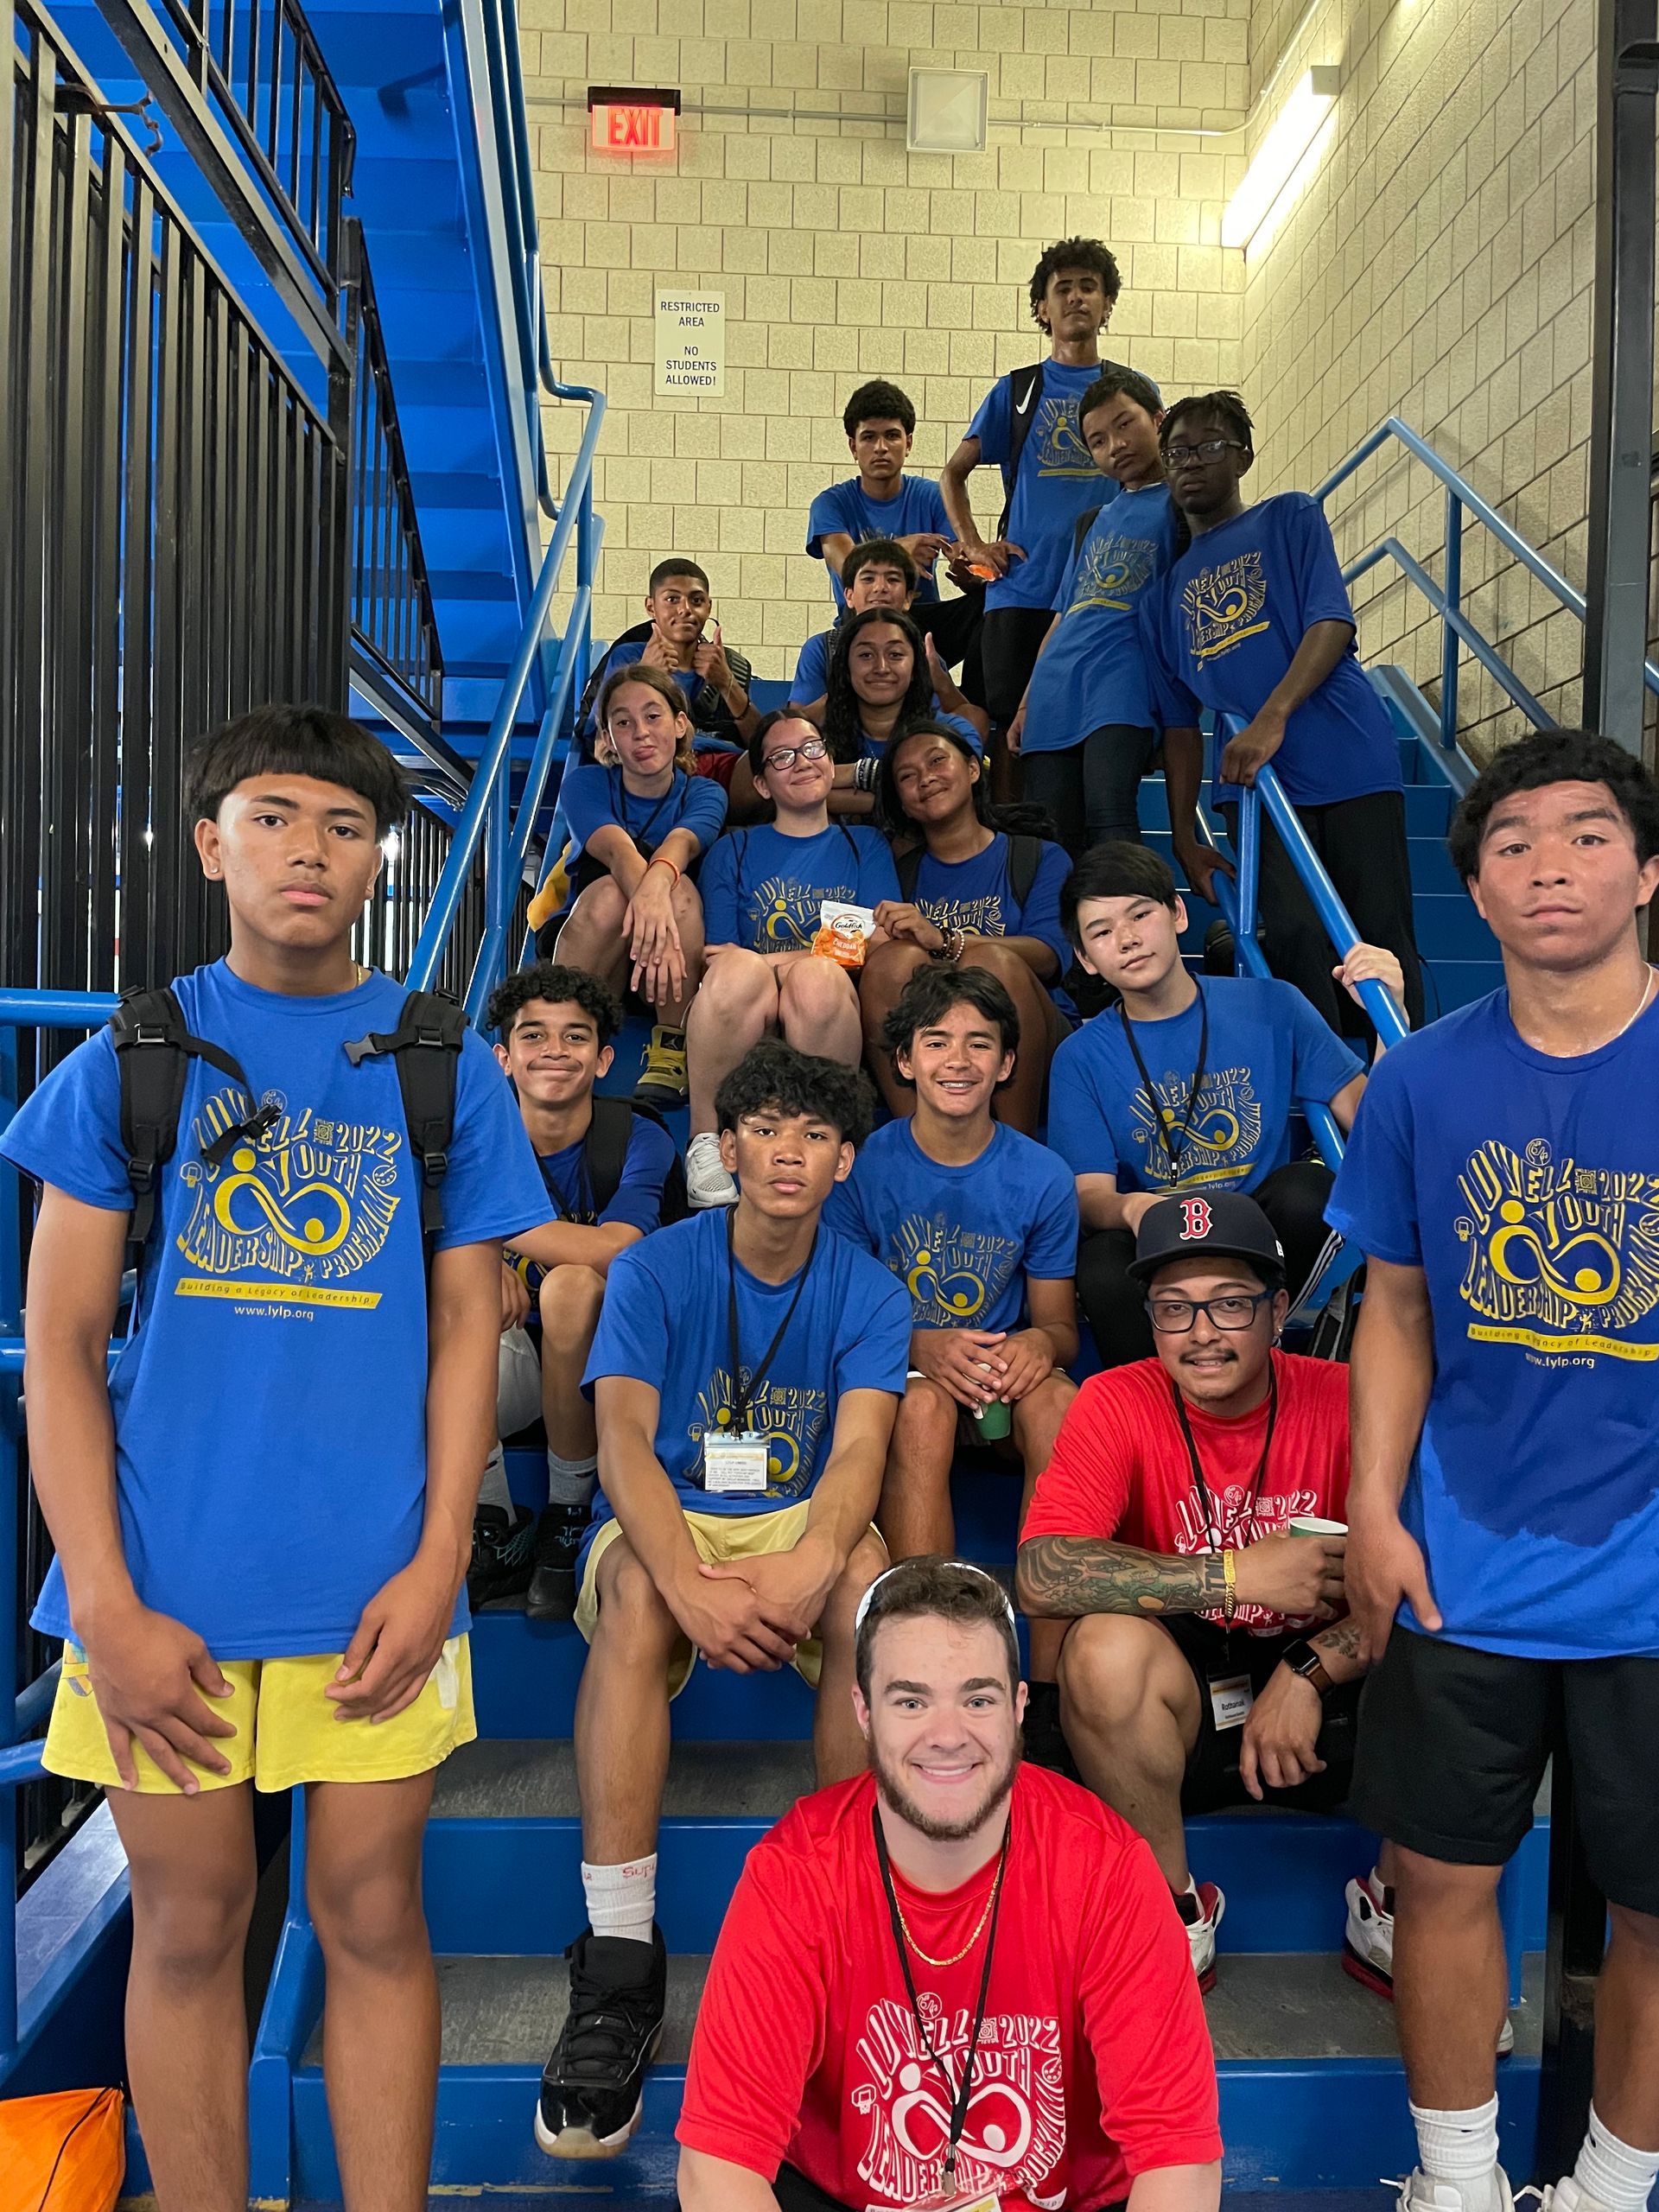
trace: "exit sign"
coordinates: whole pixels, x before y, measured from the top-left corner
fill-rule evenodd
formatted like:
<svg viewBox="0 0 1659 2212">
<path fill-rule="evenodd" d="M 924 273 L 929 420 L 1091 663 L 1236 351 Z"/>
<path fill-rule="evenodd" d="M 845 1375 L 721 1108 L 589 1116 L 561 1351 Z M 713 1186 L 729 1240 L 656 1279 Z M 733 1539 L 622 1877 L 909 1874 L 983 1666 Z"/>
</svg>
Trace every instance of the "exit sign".
<svg viewBox="0 0 1659 2212">
<path fill-rule="evenodd" d="M 601 87 L 589 87 L 588 100 L 591 120 L 591 145 L 594 150 L 607 153 L 666 153 L 675 150 L 681 99 L 677 90 Z"/>
</svg>

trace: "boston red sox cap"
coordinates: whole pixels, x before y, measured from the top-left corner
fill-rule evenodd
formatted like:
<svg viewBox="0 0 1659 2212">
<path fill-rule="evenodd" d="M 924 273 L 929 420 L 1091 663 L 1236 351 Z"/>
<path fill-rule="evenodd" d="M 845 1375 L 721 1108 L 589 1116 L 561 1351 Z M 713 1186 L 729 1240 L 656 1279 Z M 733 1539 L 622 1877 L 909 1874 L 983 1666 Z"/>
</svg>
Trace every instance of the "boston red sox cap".
<svg viewBox="0 0 1659 2212">
<path fill-rule="evenodd" d="M 1240 1192 L 1221 1192 L 1207 1196 L 1172 1195 L 1147 1210 L 1141 1221 L 1129 1274 L 1145 1281 L 1171 1262 L 1190 1258 L 1233 1258 L 1247 1262 L 1270 1289 L 1281 1287 L 1285 1268 L 1283 1250 L 1265 1212 L 1252 1198 Z"/>
</svg>

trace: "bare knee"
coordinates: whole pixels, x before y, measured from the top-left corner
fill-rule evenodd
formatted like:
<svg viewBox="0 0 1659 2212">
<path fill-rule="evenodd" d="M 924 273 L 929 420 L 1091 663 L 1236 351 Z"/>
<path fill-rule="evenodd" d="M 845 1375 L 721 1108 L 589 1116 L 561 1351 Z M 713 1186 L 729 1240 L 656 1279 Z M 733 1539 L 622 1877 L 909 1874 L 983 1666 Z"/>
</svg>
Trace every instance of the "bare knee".
<svg viewBox="0 0 1659 2212">
<path fill-rule="evenodd" d="M 677 1623 L 645 1567 L 626 1545 L 616 1542 L 601 1563 L 599 1606 L 592 1647 L 594 1655 L 653 1667 L 664 1666 L 680 1632 Z"/>
<path fill-rule="evenodd" d="M 1647 1968 L 1659 1972 L 1659 1916 L 1610 1903 L 1608 1908 L 1613 1945 L 1641 1956 Z"/>
<path fill-rule="evenodd" d="M 855 992 L 845 971 L 836 963 L 828 959 L 810 958 L 796 963 L 785 974 L 779 990 L 779 1016 L 787 1039 L 810 1047 L 810 1040 L 829 1024 L 843 1016 L 855 1002 Z"/>
<path fill-rule="evenodd" d="M 149 1877 L 139 1868 L 132 1872 L 131 1892 L 135 1942 L 151 1972 L 184 1990 L 212 1980 L 243 1956 L 257 1881 L 251 1853 L 247 1865 L 213 1875 L 194 1866 L 188 1880 Z"/>
<path fill-rule="evenodd" d="M 583 934 L 607 938 L 620 934 L 627 902 L 615 880 L 607 874 L 596 879 L 578 895 L 564 925 L 565 930 L 575 928 L 579 939 Z"/>
<path fill-rule="evenodd" d="M 1460 1865 L 1437 1859 L 1396 1845 L 1394 1885 L 1402 1911 L 1408 1918 L 1419 1911 L 1477 1917 L 1494 1909 L 1497 1888 L 1503 1869 L 1499 1866 Z"/>
<path fill-rule="evenodd" d="M 605 1281 L 596 1270 L 583 1265 L 566 1264 L 553 1268 L 543 1279 L 537 1298 L 545 1348 L 568 1351 L 591 1342 L 605 1291 Z"/>
<path fill-rule="evenodd" d="M 773 973 L 762 956 L 742 947 L 721 947 L 717 957 L 710 960 L 694 1005 L 693 1020 L 699 1030 L 709 1024 L 724 1020 L 752 1020 L 758 1016 L 770 1019 L 776 1008 L 778 992 Z"/>
<path fill-rule="evenodd" d="M 1065 1707 L 1086 1721 L 1104 1729 L 1130 1728 L 1160 1713 L 1173 1716 L 1191 1679 L 1173 1641 L 1155 1624 L 1127 1615 L 1090 1614 L 1076 1621 L 1062 1646 L 1058 1675 Z"/>
<path fill-rule="evenodd" d="M 928 959 L 925 950 L 906 940 L 893 939 L 871 950 L 864 965 L 861 994 L 867 1022 L 879 1022 L 916 969 Z"/>
<path fill-rule="evenodd" d="M 915 1376 L 909 1381 L 896 1418 L 889 1455 L 889 1467 L 902 1459 L 906 1473 L 948 1484 L 950 1465 L 954 1457 L 957 1425 L 957 1403 L 937 1382 Z"/>
<path fill-rule="evenodd" d="M 337 1866 L 321 1866 L 314 1856 L 308 1879 L 308 1902 L 325 1961 L 334 1967 L 346 1963 L 369 1971 L 395 1971 L 427 1952 L 428 1938 L 421 1894 L 417 1858 L 410 1863 L 377 1853 Z"/>
<path fill-rule="evenodd" d="M 854 1548 L 842 1571 L 826 1600 L 819 1627 L 819 1636 L 826 1646 L 851 1647 L 855 1620 L 859 1604 L 868 1589 L 890 1564 L 885 1546 L 874 1532 L 867 1532 Z"/>
</svg>

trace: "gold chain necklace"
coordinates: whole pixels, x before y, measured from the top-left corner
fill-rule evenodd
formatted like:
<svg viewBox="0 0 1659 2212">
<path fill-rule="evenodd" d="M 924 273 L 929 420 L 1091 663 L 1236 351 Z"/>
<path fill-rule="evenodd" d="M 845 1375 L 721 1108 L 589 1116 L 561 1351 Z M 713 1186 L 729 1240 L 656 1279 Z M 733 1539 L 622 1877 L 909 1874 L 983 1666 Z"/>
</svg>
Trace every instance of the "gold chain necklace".
<svg viewBox="0 0 1659 2212">
<path fill-rule="evenodd" d="M 969 1937 L 960 1951 L 950 1957 L 943 1959 L 935 1958 L 925 1951 L 916 1940 L 906 1919 L 902 1906 L 897 1904 L 896 1890 L 894 1895 L 900 1926 L 909 1948 L 925 1963 L 936 1968 L 948 1967 L 958 1963 L 973 1950 L 984 1929 L 996 1897 L 998 1884 L 994 1880 L 984 1906 Z"/>
</svg>

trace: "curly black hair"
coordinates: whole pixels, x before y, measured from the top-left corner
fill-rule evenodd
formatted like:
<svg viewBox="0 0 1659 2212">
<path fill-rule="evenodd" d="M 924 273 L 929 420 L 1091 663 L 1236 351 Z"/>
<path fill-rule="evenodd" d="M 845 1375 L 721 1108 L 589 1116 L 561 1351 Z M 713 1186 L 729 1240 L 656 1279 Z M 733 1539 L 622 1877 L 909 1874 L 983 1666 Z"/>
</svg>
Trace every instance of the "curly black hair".
<svg viewBox="0 0 1659 2212">
<path fill-rule="evenodd" d="M 1206 393 L 1186 396 L 1173 402 L 1167 410 L 1160 428 L 1160 446 L 1166 448 L 1177 426 L 1183 418 L 1202 414 L 1216 420 L 1249 452 L 1254 454 L 1254 423 L 1241 396 L 1236 391 L 1223 389 Z"/>
<path fill-rule="evenodd" d="M 952 968 L 925 964 L 915 969 L 882 1023 L 881 1041 L 894 1066 L 896 1079 L 913 1088 L 913 1083 L 898 1067 L 897 1054 L 911 1052 L 917 1031 L 936 1026 L 953 1005 L 968 1004 L 987 1021 L 998 1025 L 1004 1053 L 1018 1051 L 1021 1027 L 1017 1009 L 1004 984 L 987 970 L 972 967 Z"/>
<path fill-rule="evenodd" d="M 1122 289 L 1122 276 L 1118 263 L 1110 250 L 1098 239 L 1073 237 L 1058 241 L 1046 249 L 1038 261 L 1031 278 L 1029 296 L 1033 316 L 1045 330 L 1049 327 L 1043 316 L 1047 283 L 1059 271 L 1081 269 L 1095 271 L 1101 278 L 1108 304 L 1115 302 Z"/>
<path fill-rule="evenodd" d="M 978 766 L 982 772 L 970 787 L 975 815 L 984 827 L 1007 834 L 1026 834 L 1058 842 L 1055 823 L 1046 810 L 1028 803 L 997 804 L 992 801 L 984 755 L 977 741 L 957 727 L 925 715 L 899 726 L 882 749 L 877 772 L 877 813 L 893 833 L 914 834 L 899 798 L 896 779 L 896 757 L 903 742 L 917 735 L 938 736 L 953 746 L 971 766 Z"/>
<path fill-rule="evenodd" d="M 911 617 L 895 609 L 871 608 L 842 621 L 834 633 L 828 677 L 823 728 L 834 759 L 839 763 L 858 759 L 861 747 L 861 703 L 853 688 L 850 664 L 850 646 L 871 626 L 882 623 L 897 627 L 907 639 L 913 654 L 911 682 L 900 704 L 898 728 L 904 727 L 915 718 L 927 715 L 933 707 L 933 693 L 922 635 Z"/>
<path fill-rule="evenodd" d="M 497 1032 L 505 1044 L 519 1014 L 530 1002 L 537 1001 L 553 1005 L 575 1004 L 593 1021 L 601 1047 L 608 1044 L 622 1027 L 623 1012 L 613 993 L 598 979 L 584 969 L 551 961 L 540 960 L 509 976 L 492 994 L 486 1010 L 485 1029 Z"/>
<path fill-rule="evenodd" d="M 913 435 L 916 423 L 915 408 L 906 394 L 894 384 L 884 379 L 873 379 L 861 385 L 853 394 L 843 410 L 843 429 L 849 441 L 861 423 L 873 420 L 898 420 L 907 435 Z"/>
<path fill-rule="evenodd" d="M 244 780 L 304 777 L 354 792 L 373 810 L 378 839 L 406 820 L 411 801 L 404 775 L 382 741 L 351 718 L 318 704 L 270 703 L 257 708 L 207 733 L 193 746 L 185 761 L 182 797 L 187 821 L 215 820 L 224 799 Z"/>
<path fill-rule="evenodd" d="M 1173 871 L 1160 855 L 1147 846 L 1125 841 L 1107 842 L 1090 848 L 1077 859 L 1060 893 L 1060 920 L 1067 938 L 1074 946 L 1081 944 L 1077 923 L 1078 906 L 1083 900 L 1116 898 L 1147 899 L 1173 910 L 1179 894 Z"/>
<path fill-rule="evenodd" d="M 1499 804 L 1516 794 L 1567 782 L 1599 783 L 1605 786 L 1633 833 L 1638 864 L 1659 854 L 1659 783 L 1637 756 L 1604 735 L 1580 728 L 1558 728 L 1535 733 L 1502 747 L 1477 778 L 1456 808 L 1447 836 L 1447 848 L 1459 876 L 1466 883 L 1478 877 L 1481 847 L 1489 818 Z"/>
<path fill-rule="evenodd" d="M 814 1117 L 837 1129 L 842 1141 L 860 1147 L 869 1135 L 874 1109 L 869 1084 L 859 1071 L 824 1058 L 806 1054 L 775 1038 L 757 1043 L 721 1083 L 715 1099 L 718 1130 L 734 1130 L 742 1116 L 769 1110 L 785 1116 Z"/>
</svg>

